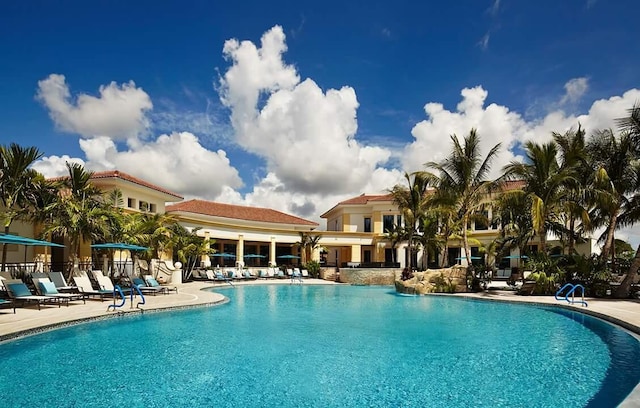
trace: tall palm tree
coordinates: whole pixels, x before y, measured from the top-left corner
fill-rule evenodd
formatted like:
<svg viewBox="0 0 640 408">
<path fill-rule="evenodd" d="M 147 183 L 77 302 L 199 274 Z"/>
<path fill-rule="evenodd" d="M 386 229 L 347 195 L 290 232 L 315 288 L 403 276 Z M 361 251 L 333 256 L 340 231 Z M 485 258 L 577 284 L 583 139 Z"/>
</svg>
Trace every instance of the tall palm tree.
<svg viewBox="0 0 640 408">
<path fill-rule="evenodd" d="M 547 232 L 559 219 L 559 215 L 562 211 L 562 204 L 567 197 L 567 185 L 573 178 L 572 170 L 562 167 L 558 160 L 558 148 L 555 142 L 540 144 L 529 141 L 524 144 L 526 156 L 525 162 L 512 162 L 504 167 L 504 178 L 524 180 L 526 184 L 524 190 L 531 204 L 531 216 L 534 230 L 538 237 L 541 251 L 546 251 L 546 238 Z"/>
<path fill-rule="evenodd" d="M 68 238 L 74 266 L 79 259 L 81 243 L 103 240 L 107 233 L 107 222 L 113 209 L 104 204 L 101 191 L 91 183 L 92 172 L 86 171 L 82 165 L 75 163 L 67 163 L 69 176 L 61 180 L 63 188 L 56 201 L 48 207 L 47 224 L 45 224 L 43 232 L 54 236 Z"/>
<path fill-rule="evenodd" d="M 500 224 L 500 234 L 498 238 L 499 244 L 499 250 L 517 248 L 520 257 L 518 262 L 519 266 L 525 251 L 525 247 L 535 234 L 531 214 L 531 202 L 525 192 L 521 190 L 505 191 L 500 195 L 496 201 L 492 218 Z"/>
<path fill-rule="evenodd" d="M 397 263 L 397 258 L 396 249 L 399 244 L 406 239 L 406 234 L 404 228 L 400 225 L 394 224 L 392 229 L 385 230 L 383 235 L 385 240 L 389 242 L 391 246 L 392 254 L 392 263 Z"/>
<path fill-rule="evenodd" d="M 389 192 L 391 194 L 393 201 L 399 208 L 404 220 L 404 225 L 407 236 L 409 252 L 407 263 L 407 267 L 412 271 L 413 247 L 413 238 L 416 233 L 419 226 L 418 221 L 424 216 L 426 209 L 426 193 L 429 186 L 431 178 L 426 172 L 417 172 L 410 174 L 405 172 L 404 177 L 408 185 L 400 184 L 395 185 Z"/>
<path fill-rule="evenodd" d="M 1 215 L 4 227 L 4 233 L 9 233 L 11 224 L 15 220 L 26 217 L 28 211 L 35 203 L 35 191 L 39 182 L 43 182 L 43 176 L 29 167 L 43 155 L 36 147 L 23 147 L 13 142 L 8 146 L 0 146 L 0 197 L 3 207 Z M 7 251 L 7 245 L 3 243 L 2 260 L 2 270 L 5 270 Z"/>
<path fill-rule="evenodd" d="M 632 134 L 624 131 L 618 138 L 611 130 L 596 132 L 589 142 L 587 148 L 594 164 L 595 172 L 594 188 L 596 204 L 592 215 L 594 227 L 605 227 L 604 240 L 601 256 L 606 259 L 614 253 L 615 232 L 619 227 L 631 225 L 640 219 L 639 199 L 638 194 L 640 190 L 640 161 L 638 155 L 636 141 Z"/>
<path fill-rule="evenodd" d="M 497 144 L 491 148 L 485 157 L 481 156 L 480 141 L 476 129 L 471 129 L 470 133 L 463 139 L 462 144 L 455 134 L 451 136 L 453 147 L 451 154 L 441 162 L 430 162 L 425 164 L 427 168 L 435 170 L 440 174 L 431 176 L 437 180 L 437 189 L 433 201 L 435 205 L 449 206 L 461 221 L 462 236 L 467 264 L 471 266 L 471 252 L 468 231 L 471 220 L 484 204 L 496 186 L 496 182 L 487 179 L 490 171 L 492 162 L 498 154 L 501 144 Z"/>
<path fill-rule="evenodd" d="M 558 147 L 560 156 L 560 168 L 566 171 L 572 175 L 566 186 L 567 191 L 562 204 L 565 221 L 558 232 L 566 238 L 568 252 L 570 254 L 575 253 L 575 245 L 577 240 L 581 238 L 581 232 L 585 232 L 591 229 L 589 215 L 590 199 L 590 184 L 593 171 L 590 171 L 591 164 L 588 157 L 585 140 L 585 132 L 579 124 L 577 130 L 571 129 L 563 134 L 552 132 L 553 138 Z"/>
<path fill-rule="evenodd" d="M 147 260 L 160 257 L 160 253 L 164 252 L 172 248 L 171 238 L 172 234 L 172 225 L 176 223 L 175 217 L 169 214 L 149 213 L 133 213 L 134 220 L 133 223 L 133 228 L 131 228 L 131 236 L 134 242 L 140 245 L 150 248 L 150 251 L 146 254 Z"/>
</svg>

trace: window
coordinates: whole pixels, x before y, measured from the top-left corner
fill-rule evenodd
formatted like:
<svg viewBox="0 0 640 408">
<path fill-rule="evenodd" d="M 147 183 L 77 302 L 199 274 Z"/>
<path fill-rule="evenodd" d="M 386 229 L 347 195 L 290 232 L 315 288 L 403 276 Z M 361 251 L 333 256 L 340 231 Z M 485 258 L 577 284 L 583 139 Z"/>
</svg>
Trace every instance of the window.
<svg viewBox="0 0 640 408">
<path fill-rule="evenodd" d="M 148 203 L 144 201 L 140 201 L 139 204 L 139 210 L 145 212 L 149 210 L 149 205 Z"/>
<path fill-rule="evenodd" d="M 133 198 L 128 198 L 127 203 L 128 208 L 135 208 L 136 206 L 136 200 Z"/>
<path fill-rule="evenodd" d="M 365 218 L 364 219 L 364 232 L 372 232 L 371 227 L 371 218 L 367 217 Z"/>
<path fill-rule="evenodd" d="M 394 216 L 392 215 L 383 215 L 383 232 L 393 231 L 394 227 Z"/>
<path fill-rule="evenodd" d="M 371 250 L 364 250 L 363 255 L 363 260 L 365 264 L 367 264 L 371 263 Z"/>
<path fill-rule="evenodd" d="M 397 226 L 401 226 L 402 224 L 402 217 L 401 215 L 397 215 L 396 218 L 396 224 Z"/>
<path fill-rule="evenodd" d="M 157 209 L 156 204 L 150 204 L 149 207 L 149 212 L 154 213 L 156 213 Z"/>
</svg>

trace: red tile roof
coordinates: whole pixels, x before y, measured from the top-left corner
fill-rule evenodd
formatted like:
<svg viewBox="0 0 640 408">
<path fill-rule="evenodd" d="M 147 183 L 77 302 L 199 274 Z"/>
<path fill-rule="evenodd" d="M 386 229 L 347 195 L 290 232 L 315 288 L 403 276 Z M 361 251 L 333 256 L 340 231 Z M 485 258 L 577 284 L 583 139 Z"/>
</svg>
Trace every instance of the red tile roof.
<svg viewBox="0 0 640 408">
<path fill-rule="evenodd" d="M 226 204 L 194 199 L 166 206 L 166 212 L 187 212 L 211 216 L 251 221 L 284 224 L 295 224 L 316 227 L 320 224 L 267 208 L 253 207 Z"/>
<path fill-rule="evenodd" d="M 91 178 L 94 179 L 100 179 L 117 178 L 134 183 L 172 196 L 182 199 L 184 198 L 178 194 L 158 186 L 150 183 L 138 178 L 123 172 L 117 170 L 108 171 L 94 172 Z"/>
<path fill-rule="evenodd" d="M 341 202 L 337 205 L 361 205 L 366 204 L 370 201 L 392 201 L 392 197 L 390 194 L 380 195 L 367 195 L 363 194 L 361 195 Z"/>
</svg>

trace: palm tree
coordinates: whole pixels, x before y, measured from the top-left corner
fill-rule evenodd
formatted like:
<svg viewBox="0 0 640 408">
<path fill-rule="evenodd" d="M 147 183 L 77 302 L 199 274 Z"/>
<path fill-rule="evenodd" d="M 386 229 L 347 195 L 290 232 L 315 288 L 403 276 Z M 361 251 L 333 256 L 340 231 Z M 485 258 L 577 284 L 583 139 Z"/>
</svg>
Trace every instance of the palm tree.
<svg viewBox="0 0 640 408">
<path fill-rule="evenodd" d="M 630 132 L 624 132 L 617 138 L 611 130 L 596 132 L 587 147 L 594 165 L 595 171 L 594 190 L 596 203 L 592 215 L 594 227 L 605 227 L 604 240 L 601 256 L 605 259 L 614 254 L 615 230 L 623 226 L 632 225 L 640 219 L 638 197 L 640 190 L 640 161 L 638 157 L 635 139 Z"/>
<path fill-rule="evenodd" d="M 438 219 L 432 214 L 428 213 L 418 221 L 418 229 L 419 233 L 415 240 L 417 244 L 421 246 L 427 258 L 427 268 L 428 266 L 428 260 L 430 255 L 435 257 L 443 246 L 443 242 L 438 233 L 439 226 L 438 223 Z"/>
<path fill-rule="evenodd" d="M 91 242 L 103 240 L 107 234 L 107 221 L 111 215 L 112 209 L 104 204 L 101 191 L 91 183 L 92 172 L 87 172 L 82 165 L 75 163 L 67 163 L 67 168 L 69 172 L 69 177 L 62 180 L 63 190 L 56 201 L 48 207 L 47 222 L 44 227 L 43 233 L 59 237 L 66 237 L 69 241 L 74 265 L 77 265 L 80 253 L 80 246 L 82 242 Z"/>
<path fill-rule="evenodd" d="M 400 243 L 406 239 L 406 234 L 404 228 L 400 225 L 394 224 L 392 229 L 387 229 L 383 235 L 385 240 L 389 242 L 391 246 L 392 252 L 392 263 L 397 263 L 397 258 L 396 249 L 399 243 Z"/>
<path fill-rule="evenodd" d="M 305 232 L 299 232 L 300 240 L 293 244 L 300 248 L 301 259 L 300 260 L 301 265 L 305 265 L 311 257 L 314 250 L 319 247 L 320 239 L 321 241 L 322 235 L 320 234 L 313 234 Z"/>
<path fill-rule="evenodd" d="M 556 226 L 559 219 L 559 215 L 562 211 L 562 205 L 567 197 L 567 184 L 574 180 L 572 170 L 568 168 L 563 168 L 558 161 L 558 149 L 556 143 L 539 144 L 529 141 L 525 145 L 526 160 L 524 163 L 518 162 L 512 162 L 504 167 L 504 178 L 524 180 L 526 184 L 524 190 L 531 205 L 531 216 L 533 224 L 533 228 L 539 239 L 540 251 L 546 251 L 546 238 L 547 232 L 552 226 Z"/>
<path fill-rule="evenodd" d="M 43 155 L 36 147 L 22 147 L 14 142 L 7 146 L 0 146 L 0 199 L 3 205 L 2 216 L 4 227 L 4 233 L 9 233 L 11 224 L 15 220 L 26 217 L 30 208 L 35 204 L 35 191 L 39 182 L 43 182 L 43 176 L 29 167 Z M 7 245 L 3 243 L 2 260 L 2 270 L 5 270 L 7 251 Z"/>
<path fill-rule="evenodd" d="M 453 150 L 449 156 L 440 162 L 431 162 L 424 164 L 429 168 L 436 170 L 440 174 L 433 176 L 437 181 L 437 189 L 433 201 L 437 205 L 450 207 L 462 222 L 461 226 L 466 259 L 468 265 L 471 265 L 471 252 L 468 231 L 472 218 L 481 208 L 496 185 L 495 181 L 486 180 L 491 168 L 491 164 L 499 151 L 501 143 L 492 147 L 483 160 L 480 150 L 480 139 L 475 129 L 471 129 L 469 135 L 464 138 L 462 144 L 455 134 L 450 137 L 453 143 Z"/>
<path fill-rule="evenodd" d="M 393 201 L 399 208 L 404 220 L 404 225 L 407 236 L 409 251 L 407 265 L 410 271 L 412 270 L 413 250 L 413 238 L 417 231 L 418 226 L 418 221 L 424 216 L 426 209 L 426 193 L 429 186 L 431 178 L 426 172 L 416 172 L 411 174 L 405 173 L 404 175 L 407 185 L 399 184 L 395 185 L 389 192 L 391 194 Z"/>
<path fill-rule="evenodd" d="M 553 138 L 558 147 L 561 159 L 559 167 L 572 175 L 566 187 L 566 196 L 562 203 L 564 222 L 558 229 L 561 236 L 566 236 L 568 254 L 574 254 L 576 241 L 581 239 L 582 233 L 591 229 L 589 214 L 590 201 L 589 197 L 591 177 L 593 173 L 586 149 L 585 138 L 585 132 L 579 124 L 575 132 L 572 128 L 564 134 L 552 133 Z"/>
<path fill-rule="evenodd" d="M 523 255 L 525 255 L 525 247 L 535 234 L 531 214 L 531 202 L 526 192 L 519 190 L 503 192 L 496 201 L 493 214 L 494 220 L 500 223 L 500 235 L 498 238 L 498 246 L 501 251 L 508 249 L 517 248 L 520 257 L 518 262 L 519 266 Z"/>
<path fill-rule="evenodd" d="M 166 251 L 172 248 L 171 238 L 172 230 L 172 225 L 176 223 L 175 217 L 169 214 L 149 213 L 133 213 L 134 221 L 130 233 L 134 243 L 150 248 L 150 252 L 146 254 L 148 261 L 152 258 L 159 258 L 161 253 Z"/>
</svg>

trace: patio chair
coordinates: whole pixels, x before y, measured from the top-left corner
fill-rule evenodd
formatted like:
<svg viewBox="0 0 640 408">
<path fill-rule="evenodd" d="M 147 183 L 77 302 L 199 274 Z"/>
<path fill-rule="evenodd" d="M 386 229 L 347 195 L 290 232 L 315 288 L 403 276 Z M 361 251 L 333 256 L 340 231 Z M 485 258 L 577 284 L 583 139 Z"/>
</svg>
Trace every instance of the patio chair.
<svg viewBox="0 0 640 408">
<path fill-rule="evenodd" d="M 69 301 L 82 300 L 85 305 L 87 296 L 88 295 L 77 293 L 60 293 L 57 289 L 54 283 L 47 278 L 34 278 L 34 284 L 39 295 L 43 296 L 47 296 L 57 298 L 66 301 L 67 306 L 69 305 Z"/>
<path fill-rule="evenodd" d="M 302 268 L 301 273 L 302 278 L 308 278 L 310 277 L 309 273 L 307 269 L 303 269 Z"/>
<path fill-rule="evenodd" d="M 66 281 L 62 272 L 49 272 L 49 279 L 53 282 L 56 287 L 58 291 L 70 291 L 78 289 L 74 286 L 69 285 Z"/>
<path fill-rule="evenodd" d="M 36 303 L 38 307 L 38 310 L 41 310 L 41 305 L 48 303 L 57 303 L 60 308 L 61 303 L 61 299 L 38 295 L 34 295 L 22 280 L 6 280 L 5 285 L 8 294 L 11 300 L 19 302 L 23 305 L 26 303 Z"/>
<path fill-rule="evenodd" d="M 161 285 L 157 280 L 150 275 L 145 275 L 144 278 L 145 281 L 149 287 L 160 287 L 165 288 L 168 292 L 175 291 L 177 294 L 178 290 L 177 287 L 173 287 L 165 286 Z"/>
<path fill-rule="evenodd" d="M 161 286 L 155 287 L 149 286 L 143 279 L 135 277 L 137 278 L 133 278 L 133 284 L 144 294 L 150 293 L 155 296 L 157 293 L 161 293 L 168 294 L 168 288 Z"/>
<path fill-rule="evenodd" d="M 98 290 L 93 288 L 91 282 L 87 276 L 74 276 L 73 279 L 79 292 L 87 295 L 88 296 L 99 296 L 102 302 L 106 296 L 113 297 L 113 291 L 103 290 L 102 289 Z"/>
</svg>

